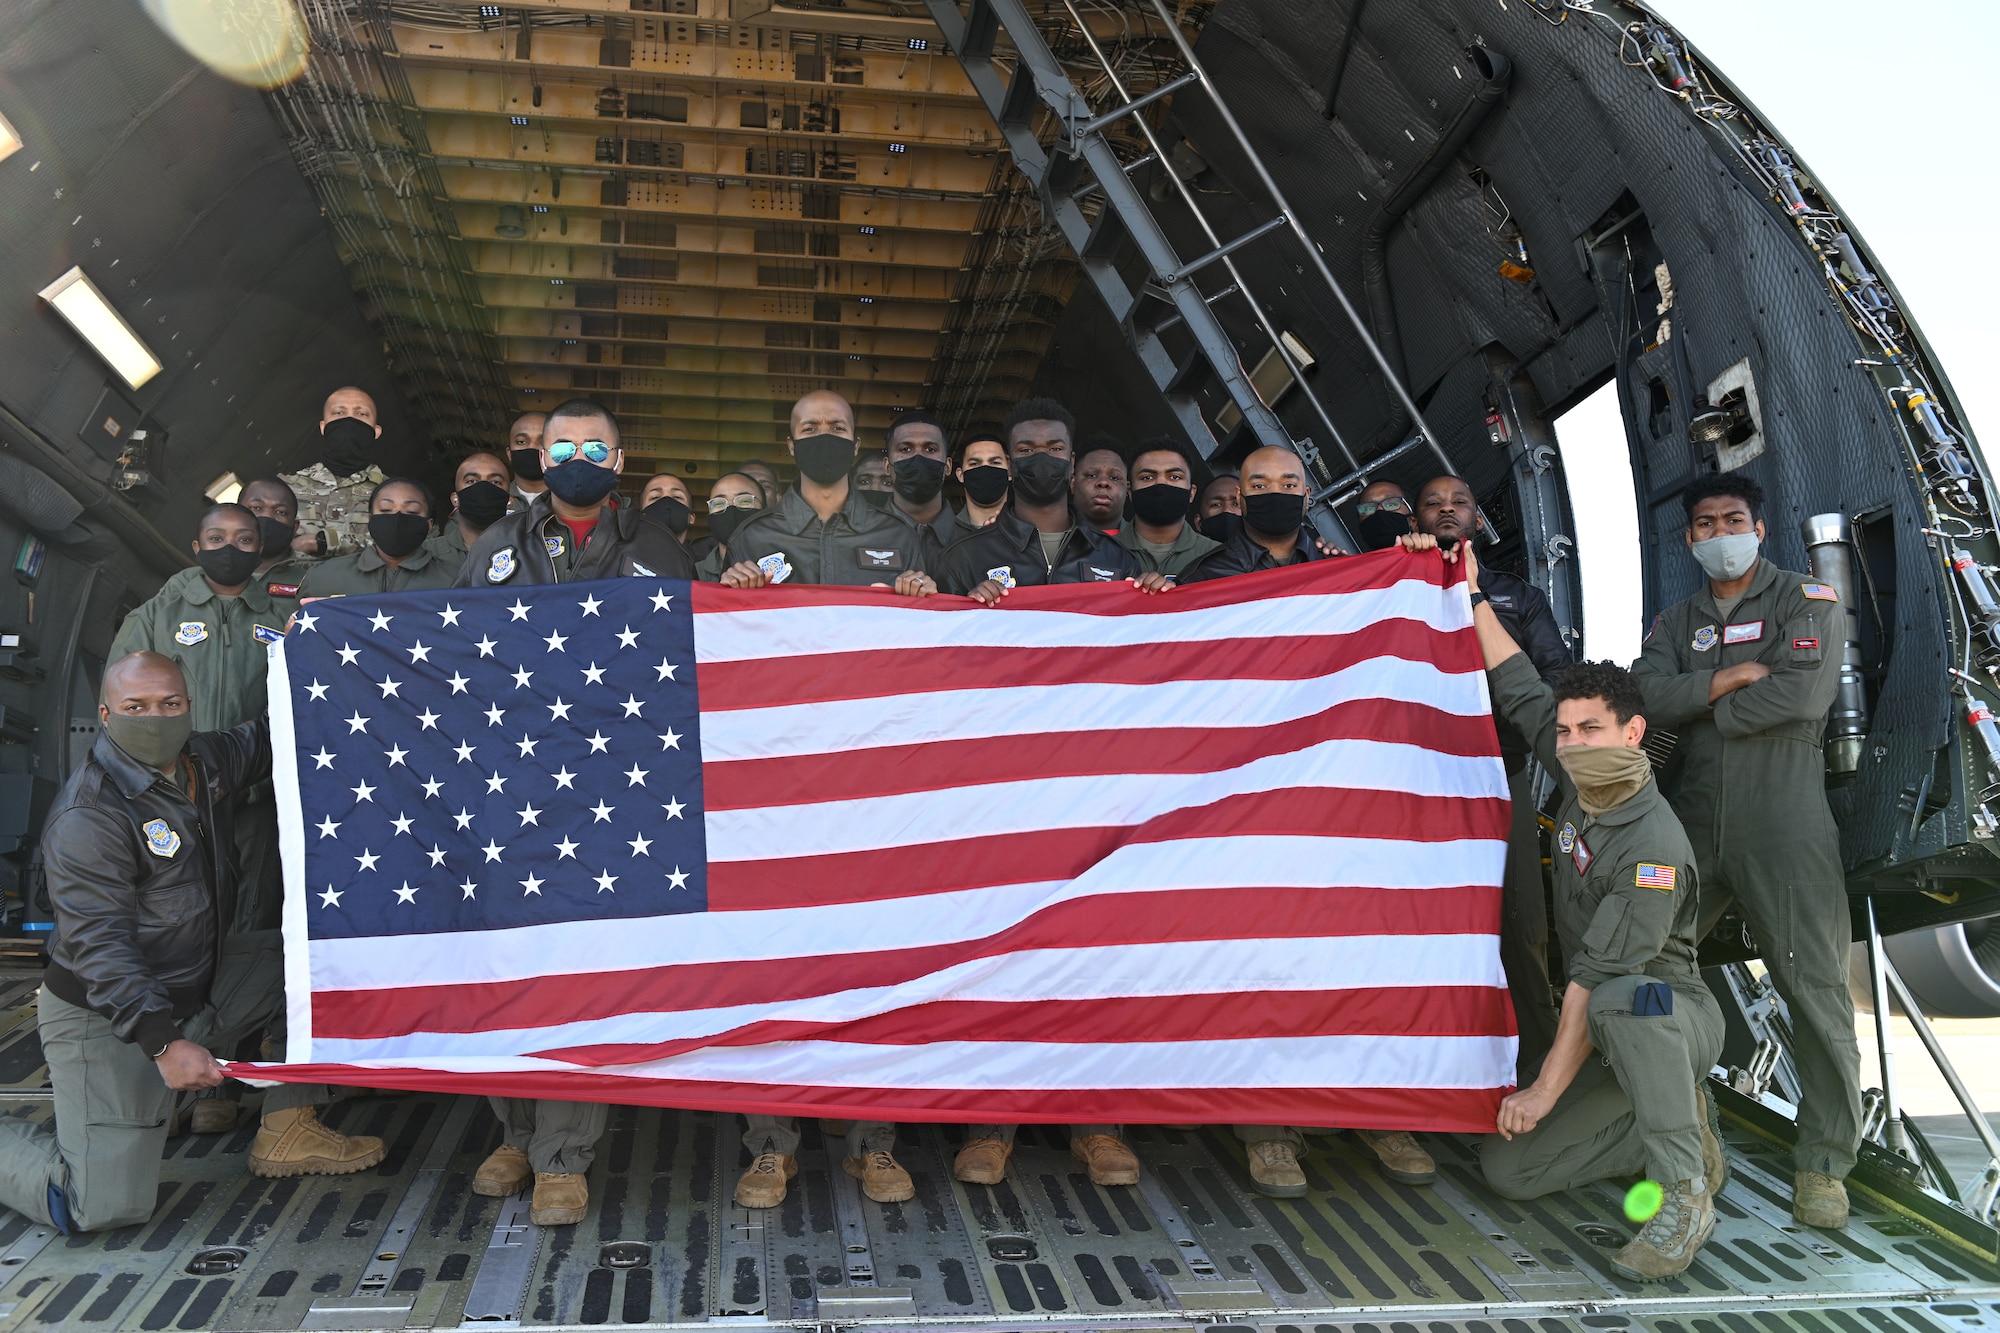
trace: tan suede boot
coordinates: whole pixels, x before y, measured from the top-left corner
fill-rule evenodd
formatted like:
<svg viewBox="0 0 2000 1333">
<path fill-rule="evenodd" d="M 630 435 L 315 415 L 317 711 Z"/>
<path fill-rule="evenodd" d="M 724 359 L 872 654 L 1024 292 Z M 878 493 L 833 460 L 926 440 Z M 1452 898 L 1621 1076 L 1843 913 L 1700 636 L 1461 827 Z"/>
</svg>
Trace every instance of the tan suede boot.
<svg viewBox="0 0 2000 1333">
<path fill-rule="evenodd" d="M 527 1155 L 521 1148 L 503 1143 L 482 1162 L 471 1183 L 472 1193 L 489 1197 L 509 1197 L 519 1192 L 533 1174 Z"/>
<path fill-rule="evenodd" d="M 529 1215 L 531 1223 L 540 1226 L 555 1226 L 572 1225 L 581 1221 L 587 1209 L 588 1197 L 586 1178 L 580 1173 L 536 1173 L 534 1191 Z"/>
<path fill-rule="evenodd" d="M 378 1164 L 386 1154 L 383 1140 L 373 1136 L 345 1136 L 321 1124 L 313 1107 L 304 1106 L 265 1113 L 249 1155 L 249 1171 L 258 1177 L 285 1177 L 316 1174 L 335 1175 L 352 1174 Z"/>
<path fill-rule="evenodd" d="M 975 1138 L 966 1143 L 955 1156 L 953 1170 L 955 1178 L 963 1182 L 990 1185 L 1000 1184 L 1004 1180 L 1013 1145 L 996 1139 L 986 1138 Z"/>
</svg>

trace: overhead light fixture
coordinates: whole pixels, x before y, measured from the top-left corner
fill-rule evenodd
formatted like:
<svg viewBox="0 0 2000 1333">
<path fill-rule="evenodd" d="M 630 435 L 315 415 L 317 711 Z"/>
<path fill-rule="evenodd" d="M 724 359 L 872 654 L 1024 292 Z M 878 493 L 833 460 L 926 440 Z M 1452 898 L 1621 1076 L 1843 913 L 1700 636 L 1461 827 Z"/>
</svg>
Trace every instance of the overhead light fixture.
<svg viewBox="0 0 2000 1333">
<path fill-rule="evenodd" d="M 507 239 L 521 239 L 527 235 L 526 217 L 521 207 L 517 205 L 503 205 L 498 208 L 495 229 L 496 236 Z"/>
<path fill-rule="evenodd" d="M 234 471 L 228 471 L 218 477 L 205 488 L 204 493 L 211 502 L 216 504 L 235 503 L 240 496 L 243 484 Z"/>
<path fill-rule="evenodd" d="M 0 116 L 0 160 L 4 160 L 23 146 L 23 142 L 18 133 L 4 116 Z"/>
<path fill-rule="evenodd" d="M 37 293 L 49 303 L 134 390 L 142 386 L 161 371 L 163 367 L 130 326 L 77 265 Z"/>
</svg>

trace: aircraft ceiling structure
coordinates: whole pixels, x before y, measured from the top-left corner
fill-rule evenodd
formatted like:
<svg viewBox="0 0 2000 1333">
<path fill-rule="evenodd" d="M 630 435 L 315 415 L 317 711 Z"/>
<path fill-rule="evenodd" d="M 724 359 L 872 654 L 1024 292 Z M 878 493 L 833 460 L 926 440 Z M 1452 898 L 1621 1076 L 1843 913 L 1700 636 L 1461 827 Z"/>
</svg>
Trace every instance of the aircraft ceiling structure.
<svg viewBox="0 0 2000 1333">
<path fill-rule="evenodd" d="M 1074 281 L 1074 265 L 1017 178 L 995 128 L 920 6 L 858 0 L 812 8 L 770 7 L 755 0 L 571 0 L 521 5 L 303 0 L 315 54 L 305 76 L 270 95 L 302 168 L 317 190 L 365 310 L 393 347 L 411 398 L 445 448 L 497 442 L 510 414 L 589 394 L 618 413 L 633 482 L 664 467 L 701 487 L 745 458 L 783 460 L 787 406 L 804 391 L 832 387 L 855 403 L 864 438 L 875 438 L 898 411 L 924 406 L 958 427 L 996 421 L 1027 388 Z"/>
</svg>

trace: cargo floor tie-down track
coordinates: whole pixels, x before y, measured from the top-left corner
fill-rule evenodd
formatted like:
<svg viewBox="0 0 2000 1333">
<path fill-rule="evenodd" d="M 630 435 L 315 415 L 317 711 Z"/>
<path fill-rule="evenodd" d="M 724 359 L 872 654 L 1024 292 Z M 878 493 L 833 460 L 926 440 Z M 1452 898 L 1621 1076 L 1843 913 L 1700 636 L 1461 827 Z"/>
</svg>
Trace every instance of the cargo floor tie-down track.
<svg viewBox="0 0 2000 1333">
<path fill-rule="evenodd" d="M 1685 1279 L 1644 1288 L 1613 1276 L 1606 1259 L 1630 1234 L 1617 1183 L 1519 1205 L 1485 1190 L 1469 1139 L 1433 1136 L 1441 1173 L 1433 1190 L 1387 1182 L 1353 1135 L 1311 1136 L 1304 1158 L 1311 1194 L 1282 1202 L 1255 1195 L 1228 1128 L 1131 1130 L 1145 1173 L 1138 1188 L 1095 1188 L 1067 1152 L 1061 1128 L 1023 1127 L 1008 1183 L 992 1188 L 954 1183 L 948 1165 L 963 1132 L 956 1126 L 904 1126 L 896 1151 L 917 1183 L 914 1201 L 878 1206 L 838 1167 L 839 1142 L 808 1123 L 799 1176 L 781 1208 L 751 1213 L 730 1202 L 743 1159 L 735 1117 L 617 1107 L 590 1176 L 590 1213 L 577 1227 L 533 1228 L 525 1200 L 480 1198 L 468 1184 L 499 1132 L 481 1097 L 356 1095 L 326 1109 L 330 1124 L 384 1137 L 390 1150 L 379 1168 L 346 1178 L 254 1179 L 244 1169 L 254 1123 L 222 1136 L 183 1136 L 170 1141 L 157 1213 L 144 1225 L 69 1239 L 0 1214 L 0 1333 L 48 1328 L 255 1330 L 789 1324 L 798 1326 L 1161 1329 L 1214 1325 L 1217 1333 L 1824 1333 L 1951 1333 L 2000 1326 L 2000 1275 L 1957 1244 L 1865 1199 L 1845 1234 L 1802 1231 L 1788 1217 L 1789 1171 L 1782 1151 L 1738 1121 L 1729 1125 L 1734 1173 L 1716 1236 Z M 50 1102 L 33 1020 L 34 974 L 0 972 L 0 1096 L 13 1116 L 46 1117 Z"/>
</svg>

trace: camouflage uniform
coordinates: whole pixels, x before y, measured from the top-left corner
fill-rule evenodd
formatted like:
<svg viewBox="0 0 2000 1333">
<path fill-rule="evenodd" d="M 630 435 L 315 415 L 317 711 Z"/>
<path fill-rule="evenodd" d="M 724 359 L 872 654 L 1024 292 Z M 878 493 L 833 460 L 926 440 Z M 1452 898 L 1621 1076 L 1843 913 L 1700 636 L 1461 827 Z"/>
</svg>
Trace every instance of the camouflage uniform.
<svg viewBox="0 0 2000 1333">
<path fill-rule="evenodd" d="M 367 531 L 369 493 L 386 478 L 380 469 L 371 466 L 361 473 L 344 478 L 335 478 L 321 461 L 298 473 L 281 475 L 280 479 L 293 489 L 298 501 L 297 528 L 301 534 L 326 533 L 326 556 L 353 555 L 373 547 Z"/>
</svg>

